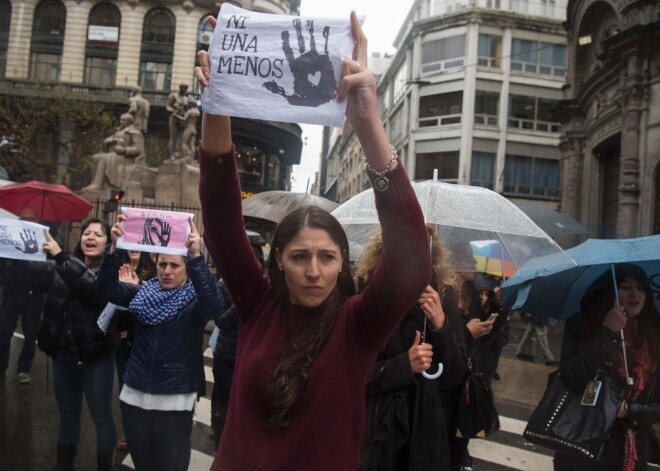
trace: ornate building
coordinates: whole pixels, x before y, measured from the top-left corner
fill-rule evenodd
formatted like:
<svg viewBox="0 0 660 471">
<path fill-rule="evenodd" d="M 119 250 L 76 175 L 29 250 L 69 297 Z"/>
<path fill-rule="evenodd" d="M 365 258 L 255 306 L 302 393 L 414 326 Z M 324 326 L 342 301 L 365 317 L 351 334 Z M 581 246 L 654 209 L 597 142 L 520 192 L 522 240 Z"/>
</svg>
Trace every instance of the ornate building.
<svg viewBox="0 0 660 471">
<path fill-rule="evenodd" d="M 660 2 L 653 0 L 634 1 L 630 0 L 569 0 L 566 27 L 568 34 L 569 54 L 568 75 L 560 110 L 562 129 L 561 146 L 562 168 L 562 210 L 587 226 L 596 238 L 626 238 L 660 233 L 660 47 Z"/>
<path fill-rule="evenodd" d="M 415 180 L 430 179 L 437 168 L 440 180 L 454 183 L 478 185 L 492 189 L 517 202 L 528 202 L 554 209 L 559 205 L 559 150 L 560 126 L 551 112 L 562 97 L 566 68 L 565 32 L 562 25 L 565 15 L 565 1 L 491 0 L 416 0 L 394 42 L 397 49 L 389 67 L 381 75 L 378 86 L 382 119 L 391 143 L 396 147 L 410 177 Z M 326 158 L 327 181 L 319 185 L 326 195 L 342 202 L 368 186 L 355 137 L 350 132 L 336 140 L 328 139 Z"/>
<path fill-rule="evenodd" d="M 188 91 L 198 91 L 192 75 L 197 51 L 208 47 L 213 33 L 206 16 L 216 15 L 222 2 L 209 0 L 122 0 L 114 1 L 92 0 L 0 0 L 0 96 L 39 96 L 89 99 L 104 103 L 116 115 L 126 111 L 132 87 L 142 87 L 142 96 L 150 102 L 151 110 L 146 137 L 147 153 L 156 149 L 164 152 L 164 146 L 157 146 L 157 141 L 168 142 L 168 114 L 166 110 L 168 95 L 182 83 L 190 84 Z M 294 124 L 236 119 L 234 123 L 234 139 L 242 159 L 240 166 L 243 188 L 247 192 L 290 188 L 291 166 L 299 163 L 302 147 L 300 126 Z M 298 14 L 300 0 L 244 0 L 230 2 L 250 10 L 282 14 Z M 58 172 L 57 181 L 64 181 L 66 172 Z"/>
</svg>

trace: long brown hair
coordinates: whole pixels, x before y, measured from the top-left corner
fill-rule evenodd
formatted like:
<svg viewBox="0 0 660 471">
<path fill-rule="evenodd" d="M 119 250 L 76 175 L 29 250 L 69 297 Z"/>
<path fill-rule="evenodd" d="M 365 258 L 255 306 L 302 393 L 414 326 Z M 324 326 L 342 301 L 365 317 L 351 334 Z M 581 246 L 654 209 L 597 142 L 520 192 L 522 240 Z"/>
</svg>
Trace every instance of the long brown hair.
<svg viewBox="0 0 660 471">
<path fill-rule="evenodd" d="M 450 263 L 451 252 L 444 243 L 438 234 L 433 224 L 426 224 L 427 233 L 431 241 L 431 252 L 433 275 L 433 283 L 435 290 L 436 288 L 442 297 L 442 289 L 447 286 L 455 287 L 457 276 L 453 270 Z M 364 250 L 357 263 L 355 270 L 357 275 L 362 283 L 366 283 L 375 269 L 381 256 L 383 247 L 382 234 L 378 232 L 366 242 Z"/>
<path fill-rule="evenodd" d="M 286 246 L 305 227 L 324 230 L 339 247 L 342 260 L 342 264 L 335 289 L 325 301 L 318 308 L 317 322 L 295 342 L 291 339 L 287 340 L 273 373 L 272 381 L 269 387 L 270 409 L 269 426 L 284 426 L 288 424 L 286 415 L 294 404 L 298 390 L 305 386 L 308 380 L 308 371 L 311 364 L 319 354 L 326 342 L 334 325 L 340 310 L 348 296 L 355 294 L 355 288 L 349 258 L 348 242 L 344 230 L 336 219 L 329 213 L 315 206 L 309 206 L 296 209 L 282 220 L 276 229 L 271 246 L 271 255 L 268 259 L 267 269 L 272 288 L 284 304 L 289 304 L 289 292 L 286 282 L 284 272 L 279 269 L 275 254 L 283 254 Z"/>
<path fill-rule="evenodd" d="M 616 283 L 617 289 L 626 276 L 631 276 L 638 280 L 644 288 L 646 296 L 644 304 L 637 318 L 638 326 L 638 334 L 632 346 L 633 351 L 637 348 L 646 340 L 650 350 L 652 361 L 652 369 L 656 372 L 660 359 L 660 320 L 654 306 L 653 296 L 648 279 L 641 268 L 632 264 L 621 264 L 615 267 Z M 585 332 L 585 342 L 594 336 L 603 323 L 605 317 L 615 304 L 614 287 L 612 281 L 612 275 L 610 270 L 594 282 L 581 301 L 581 310 L 583 314 L 583 325 Z"/>
</svg>

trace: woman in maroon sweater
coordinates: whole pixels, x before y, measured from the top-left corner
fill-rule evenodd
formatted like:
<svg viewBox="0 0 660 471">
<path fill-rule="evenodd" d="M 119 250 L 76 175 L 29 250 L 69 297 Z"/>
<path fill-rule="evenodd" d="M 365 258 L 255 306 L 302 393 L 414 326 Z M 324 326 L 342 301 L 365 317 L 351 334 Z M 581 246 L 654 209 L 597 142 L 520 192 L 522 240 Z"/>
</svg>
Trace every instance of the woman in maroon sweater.
<svg viewBox="0 0 660 471">
<path fill-rule="evenodd" d="M 256 260 L 243 226 L 240 191 L 229 118 L 205 114 L 202 121 L 201 170 L 200 192 L 207 246 L 238 309 L 240 325 L 235 371 L 226 425 L 212 470 L 356 470 L 364 418 L 364 393 L 366 381 L 376 356 L 406 312 L 415 302 L 431 278 L 431 264 L 423 215 L 402 165 L 388 142 L 378 112 L 375 78 L 366 67 L 367 43 L 355 14 L 350 14 L 356 46 L 352 59 L 344 59 L 338 100 L 348 99 L 346 115 L 362 146 L 368 172 L 376 187 L 376 204 L 383 232 L 383 255 L 365 292 L 355 296 L 346 237 L 340 225 L 329 213 L 313 207 L 296 210 L 280 223 L 274 237 L 266 274 Z M 200 51 L 200 65 L 194 72 L 203 87 L 208 84 L 209 62 L 207 53 Z"/>
</svg>

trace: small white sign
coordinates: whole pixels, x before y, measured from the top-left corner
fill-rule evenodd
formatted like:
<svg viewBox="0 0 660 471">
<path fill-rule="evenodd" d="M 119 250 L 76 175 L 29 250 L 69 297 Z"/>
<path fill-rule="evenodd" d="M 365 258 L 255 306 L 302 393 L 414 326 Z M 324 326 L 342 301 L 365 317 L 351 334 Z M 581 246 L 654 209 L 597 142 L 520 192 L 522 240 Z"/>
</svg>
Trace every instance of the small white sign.
<svg viewBox="0 0 660 471">
<path fill-rule="evenodd" d="M 343 57 L 352 57 L 355 41 L 352 34 L 349 15 L 339 19 L 266 14 L 245 10 L 223 2 L 218 18 L 218 22 L 209 49 L 211 68 L 209 86 L 202 95 L 203 111 L 213 114 L 286 122 L 306 123 L 339 127 L 343 125 L 346 105 L 346 100 L 340 103 L 336 101 Z"/>
<path fill-rule="evenodd" d="M 119 35 L 119 28 L 117 27 L 107 26 L 89 25 L 88 32 L 88 40 L 90 41 L 108 43 L 117 43 Z"/>
<path fill-rule="evenodd" d="M 46 261 L 46 254 L 43 249 L 43 244 L 47 241 L 44 232 L 47 227 L 36 223 L 20 220 L 4 218 L 0 218 L 0 258 L 4 258 L 35 261 Z"/>
</svg>

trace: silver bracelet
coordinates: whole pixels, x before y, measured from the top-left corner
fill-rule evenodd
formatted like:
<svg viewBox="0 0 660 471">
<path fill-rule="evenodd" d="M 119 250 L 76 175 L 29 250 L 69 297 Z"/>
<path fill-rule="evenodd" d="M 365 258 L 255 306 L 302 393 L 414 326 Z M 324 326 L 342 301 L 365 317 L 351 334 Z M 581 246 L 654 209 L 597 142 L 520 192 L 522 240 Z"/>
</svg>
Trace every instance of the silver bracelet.
<svg viewBox="0 0 660 471">
<path fill-rule="evenodd" d="M 367 162 L 366 158 L 363 154 L 363 160 L 366 170 L 376 176 L 373 184 L 375 189 L 379 191 L 384 191 L 388 189 L 389 185 L 389 180 L 385 176 L 386 173 L 389 172 L 394 162 L 398 159 L 398 155 L 395 148 L 390 144 L 392 155 L 391 159 L 383 170 L 379 171 L 375 169 Z"/>
</svg>

